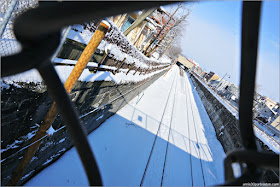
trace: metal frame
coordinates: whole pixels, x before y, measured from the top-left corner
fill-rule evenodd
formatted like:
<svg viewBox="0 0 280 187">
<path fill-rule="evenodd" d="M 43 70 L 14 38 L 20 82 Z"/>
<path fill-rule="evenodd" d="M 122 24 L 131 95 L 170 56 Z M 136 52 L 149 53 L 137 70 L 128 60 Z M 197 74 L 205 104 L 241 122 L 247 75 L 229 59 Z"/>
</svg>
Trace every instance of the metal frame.
<svg viewBox="0 0 280 187">
<path fill-rule="evenodd" d="M 55 52 L 60 43 L 60 33 L 63 28 L 67 26 L 88 21 L 97 20 L 101 18 L 133 11 L 159 6 L 163 4 L 168 4 L 168 2 L 110 2 L 111 6 L 106 2 L 39 2 L 39 7 L 28 11 L 16 18 L 14 22 L 14 32 L 17 39 L 22 45 L 22 50 L 20 53 L 1 58 L 1 66 L 2 72 L 1 77 L 9 76 L 18 73 L 34 68 L 38 69 L 47 86 L 49 93 L 56 103 L 59 112 L 65 122 L 72 141 L 77 149 L 88 178 L 89 185 L 94 186 L 102 186 L 102 179 L 93 153 L 88 142 L 85 131 L 79 119 L 77 110 L 73 105 L 58 76 L 50 59 Z"/>
<path fill-rule="evenodd" d="M 66 26 L 89 21 L 120 14 L 159 6 L 175 2 L 110 2 L 110 7 L 106 1 L 104 2 L 40 2 L 38 7 L 28 11 L 17 17 L 14 23 L 14 33 L 23 46 L 23 50 L 19 53 L 11 56 L 3 57 L 1 65 L 3 77 L 22 72 L 33 68 L 37 68 L 42 76 L 48 88 L 49 93 L 57 104 L 58 110 L 66 124 L 72 140 L 77 149 L 87 174 L 90 185 L 102 185 L 102 181 L 98 167 L 86 137 L 84 130 L 78 117 L 78 112 L 71 102 L 50 60 L 59 45 L 60 37 L 60 31 Z M 252 125 L 252 107 L 253 101 L 255 80 L 259 25 L 261 2 L 243 2 L 242 29 L 241 81 L 240 88 L 240 96 L 239 115 L 241 136 L 246 150 L 238 150 L 228 154 L 225 160 L 225 175 L 227 183 L 224 185 L 242 185 L 243 182 L 257 182 L 261 179 L 262 172 L 261 168 L 279 167 L 279 159 L 278 155 L 258 152 Z M 236 180 L 233 176 L 233 172 L 231 166 L 233 162 L 246 163 L 246 167 L 242 166 L 245 171 L 241 177 Z"/>
<path fill-rule="evenodd" d="M 259 27 L 262 1 L 251 2 L 245 1 L 243 2 L 242 21 L 242 33 L 241 56 L 241 68 L 240 89 L 239 112 L 239 123 L 241 136 L 245 150 L 235 150 L 227 154 L 227 156 L 224 162 L 226 185 L 241 185 L 246 182 L 260 182 L 262 177 L 263 172 L 262 168 L 279 168 L 279 155 L 271 153 L 266 153 L 257 151 L 257 146 L 253 129 L 252 121 L 253 113 L 252 111 L 255 85 L 255 80 L 257 61 L 257 56 L 259 32 Z M 231 163 L 239 163 L 242 171 L 242 176 L 236 179 L 234 178 Z"/>
</svg>

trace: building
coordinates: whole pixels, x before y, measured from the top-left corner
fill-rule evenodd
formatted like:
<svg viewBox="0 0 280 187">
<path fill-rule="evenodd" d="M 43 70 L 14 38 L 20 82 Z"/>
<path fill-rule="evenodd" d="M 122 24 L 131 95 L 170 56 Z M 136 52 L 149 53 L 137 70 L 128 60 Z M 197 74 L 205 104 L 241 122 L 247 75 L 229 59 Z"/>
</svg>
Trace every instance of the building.
<svg viewBox="0 0 280 187">
<path fill-rule="evenodd" d="M 223 90 L 227 87 L 228 88 L 231 84 L 232 83 L 224 79 L 219 78 L 217 81 L 219 82 L 216 88 L 218 90 Z"/>
<path fill-rule="evenodd" d="M 177 65 L 181 65 L 181 64 L 185 66 L 188 70 L 192 69 L 194 66 L 194 64 L 190 62 L 187 58 L 180 54 L 179 55 L 175 60 L 176 63 L 180 63 Z"/>
<path fill-rule="evenodd" d="M 278 103 L 267 97 L 263 96 L 261 96 L 256 103 L 254 109 L 256 118 L 264 122 L 264 123 L 268 123 L 271 124 L 276 120 L 279 115 L 279 103 Z"/>
<path fill-rule="evenodd" d="M 276 129 L 280 131 L 280 115 L 278 115 L 278 116 L 271 124 L 272 126 L 276 128 Z"/>
<path fill-rule="evenodd" d="M 201 68 L 199 66 L 195 66 L 195 64 L 192 69 L 192 71 L 196 73 L 197 75 L 201 75 L 202 71 L 203 72 Z"/>
<path fill-rule="evenodd" d="M 203 78 L 205 78 L 205 77 L 207 73 L 205 71 L 201 71 L 203 72 L 199 75 Z"/>
<path fill-rule="evenodd" d="M 160 31 L 165 24 L 167 24 L 164 29 L 159 36 L 158 40 L 155 41 L 154 45 L 156 45 L 159 41 L 169 30 L 175 23 L 175 19 L 171 19 L 169 22 L 170 17 L 169 13 L 166 11 L 161 7 L 157 9 L 148 17 L 145 20 L 130 32 L 127 36 L 128 39 L 137 49 L 142 51 L 144 49 L 148 46 L 150 42 Z M 136 19 L 140 16 L 142 12 L 141 11 L 139 12 L 134 12 L 111 17 L 109 19 L 114 22 L 119 29 L 123 32 L 133 24 Z"/>
<path fill-rule="evenodd" d="M 266 104 L 268 108 L 272 110 L 275 108 L 275 109 L 279 108 L 277 106 L 277 102 L 276 102 L 271 99 L 267 97 L 266 96 L 264 100 L 265 102 L 265 106 Z"/>
<path fill-rule="evenodd" d="M 198 63 L 191 58 L 188 60 L 195 65 L 193 66 L 198 66 L 199 68 L 199 63 Z"/>
<path fill-rule="evenodd" d="M 152 36 L 157 32 L 156 25 L 154 22 L 150 21 L 150 19 L 145 19 L 145 20 L 130 32 L 127 36 L 128 40 L 138 49 L 140 50 L 143 49 L 143 42 L 151 40 Z M 134 12 L 132 13 L 124 14 L 108 18 L 115 23 L 118 28 L 119 29 L 123 32 L 130 26 L 132 25 L 134 21 L 138 18 L 141 13 L 142 12 Z"/>
<path fill-rule="evenodd" d="M 210 80 L 214 80 L 215 81 L 219 79 L 219 76 L 213 72 L 211 70 L 205 77 L 206 81 L 209 82 Z"/>
</svg>

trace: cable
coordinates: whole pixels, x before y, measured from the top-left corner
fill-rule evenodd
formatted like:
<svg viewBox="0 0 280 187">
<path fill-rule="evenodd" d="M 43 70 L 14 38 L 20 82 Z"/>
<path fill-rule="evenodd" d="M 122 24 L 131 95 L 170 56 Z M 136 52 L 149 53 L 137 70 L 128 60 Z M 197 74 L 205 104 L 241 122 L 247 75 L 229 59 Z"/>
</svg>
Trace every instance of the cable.
<svg viewBox="0 0 280 187">
<path fill-rule="evenodd" d="M 162 175 L 161 182 L 161 186 L 163 186 L 163 181 L 165 170 L 166 163 L 168 151 L 169 146 L 170 142 L 169 144 L 170 139 L 171 129 L 173 121 L 174 109 L 176 99 L 175 95 L 176 97 L 177 86 L 178 82 L 176 81 L 175 91 L 174 96 L 172 110 L 171 119 L 169 128 L 168 139 L 166 149 L 165 157 L 164 162 Z M 175 75 L 176 77 L 176 74 Z"/>
<path fill-rule="evenodd" d="M 150 153 L 145 169 L 141 180 L 140 186 L 144 185 L 143 184 L 146 173 L 151 157 L 155 144 L 156 141 L 159 133 L 160 128 L 162 124 L 163 117 L 165 113 L 167 106 L 170 96 L 172 88 L 173 88 L 173 84 L 176 76 L 174 76 L 173 82 L 172 82 L 169 93 L 167 98 L 167 102 L 166 102 L 164 110 L 162 116 L 157 132 L 154 140 L 153 143 Z"/>
</svg>

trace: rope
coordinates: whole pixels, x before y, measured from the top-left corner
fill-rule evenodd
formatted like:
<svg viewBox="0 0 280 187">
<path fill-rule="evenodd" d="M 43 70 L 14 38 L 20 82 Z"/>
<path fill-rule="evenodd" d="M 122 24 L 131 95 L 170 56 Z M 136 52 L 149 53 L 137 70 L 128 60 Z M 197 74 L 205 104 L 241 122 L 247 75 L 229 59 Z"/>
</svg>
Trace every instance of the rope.
<svg viewBox="0 0 280 187">
<path fill-rule="evenodd" d="M 14 186 L 18 183 L 26 168 L 35 154 L 42 141 L 42 137 L 46 134 L 46 132 L 50 127 L 58 113 L 56 107 L 56 103 L 54 102 L 51 107 L 46 116 L 43 122 L 40 126 L 39 129 L 36 134 L 32 140 L 32 145 L 34 146 L 29 146 L 26 153 L 24 155 L 19 164 L 13 173 L 12 177 L 8 184 Z M 84 69 L 88 63 L 94 52 L 104 37 L 109 28 L 110 27 L 103 22 L 102 21 L 98 28 L 95 32 L 90 41 L 84 50 L 71 73 L 65 83 L 64 86 L 67 93 L 70 93 L 76 82 L 82 73 Z"/>
</svg>

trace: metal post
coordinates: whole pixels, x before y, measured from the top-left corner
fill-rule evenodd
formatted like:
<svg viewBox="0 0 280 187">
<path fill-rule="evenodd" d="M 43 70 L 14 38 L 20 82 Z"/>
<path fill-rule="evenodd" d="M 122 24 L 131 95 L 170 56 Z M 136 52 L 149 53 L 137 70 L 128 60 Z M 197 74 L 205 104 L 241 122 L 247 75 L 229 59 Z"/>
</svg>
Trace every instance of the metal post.
<svg viewBox="0 0 280 187">
<path fill-rule="evenodd" d="M 112 73 L 115 75 L 119 70 L 124 63 L 125 59 L 126 61 L 126 56 L 118 67 L 117 70 L 116 70 Z"/>
<path fill-rule="evenodd" d="M 94 73 L 96 73 L 100 67 L 101 66 L 108 55 L 110 50 L 108 48 L 107 50 L 107 54 L 105 51 L 105 54 L 102 58 L 100 62 L 99 62 L 97 67 L 94 71 Z"/>
<path fill-rule="evenodd" d="M 3 21 L 1 25 L 0 32 L 0 36 L 2 39 L 2 36 L 6 27 L 7 24 L 11 16 L 14 9 L 17 4 L 18 0 L 12 0 L 10 5 L 9 6 L 9 7 L 4 17 Z"/>
<path fill-rule="evenodd" d="M 127 75 L 134 65 L 135 63 L 134 61 L 133 63 L 129 68 L 129 69 L 126 74 Z"/>
</svg>

